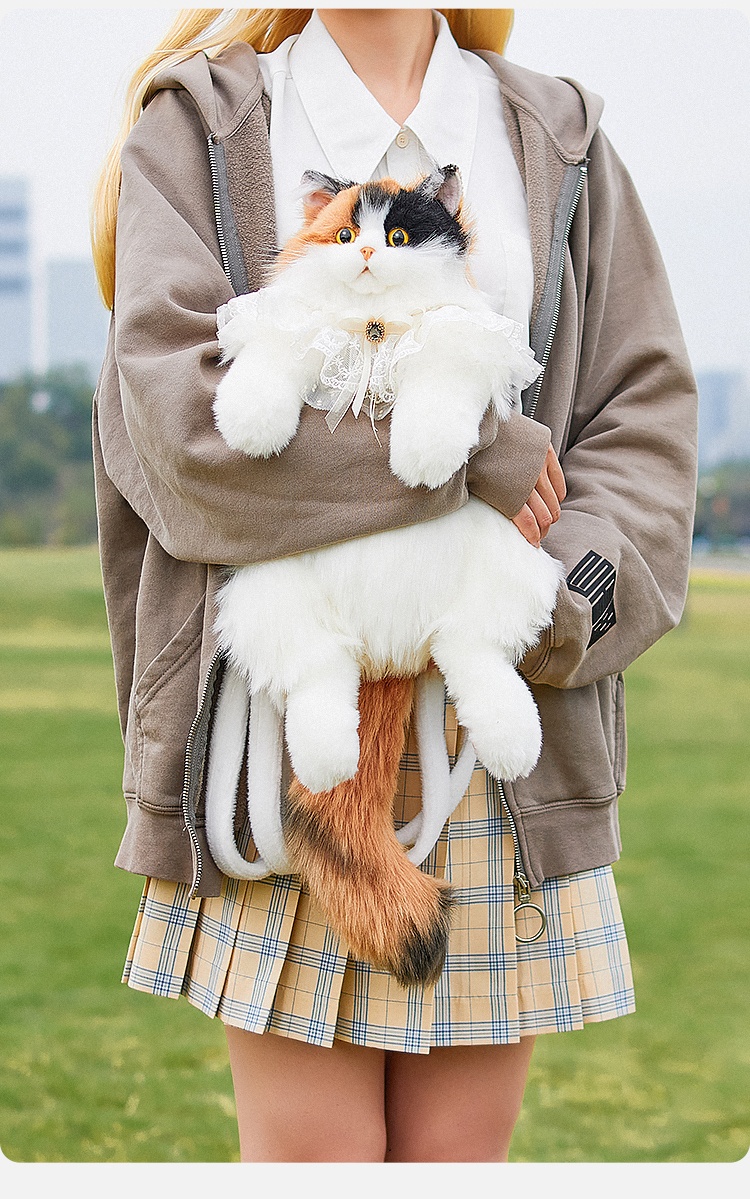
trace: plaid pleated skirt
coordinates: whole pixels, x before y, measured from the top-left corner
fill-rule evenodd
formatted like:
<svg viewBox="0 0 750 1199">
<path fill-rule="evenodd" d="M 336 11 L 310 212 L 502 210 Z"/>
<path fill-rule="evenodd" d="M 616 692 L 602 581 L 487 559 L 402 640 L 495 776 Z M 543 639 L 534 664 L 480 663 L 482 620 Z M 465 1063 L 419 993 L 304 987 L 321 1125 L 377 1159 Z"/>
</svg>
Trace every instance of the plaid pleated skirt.
<svg viewBox="0 0 750 1199">
<path fill-rule="evenodd" d="M 526 1035 L 572 1030 L 635 1011 L 634 996 L 627 942 L 612 871 L 609 866 L 547 880 L 530 898 L 546 913 L 546 930 L 536 941 L 517 940 L 532 937 L 542 921 L 534 913 L 514 915 L 514 844 L 496 783 L 481 766 L 476 767 L 464 796 L 422 868 L 452 882 L 455 893 L 451 934 L 444 969 L 436 985 L 402 988 L 391 975 L 349 955 L 345 944 L 329 926 L 296 876 L 274 876 L 254 881 L 226 879 L 220 896 L 189 899 L 187 884 L 146 879 L 121 981 L 135 989 L 171 998 L 184 997 L 207 1015 L 258 1034 L 267 1031 L 327 1047 L 336 1039 L 362 1046 L 425 1054 L 434 1046 L 510 1043 Z M 420 808 L 420 777 L 416 743 L 411 732 L 402 762 L 394 811 L 396 826 L 410 821 Z M 454 708 L 446 704 L 446 741 L 454 761 L 458 733 Z M 246 854 L 251 860 L 255 852 L 246 829 Z"/>
</svg>

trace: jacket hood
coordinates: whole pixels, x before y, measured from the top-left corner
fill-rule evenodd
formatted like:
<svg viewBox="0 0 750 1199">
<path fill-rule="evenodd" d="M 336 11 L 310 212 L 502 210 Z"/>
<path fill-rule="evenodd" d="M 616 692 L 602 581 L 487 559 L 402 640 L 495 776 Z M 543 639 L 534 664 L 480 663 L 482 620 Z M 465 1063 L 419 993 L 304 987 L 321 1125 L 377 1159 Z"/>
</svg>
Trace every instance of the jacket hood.
<svg viewBox="0 0 750 1199">
<path fill-rule="evenodd" d="M 578 162 L 585 156 L 600 119 L 604 104 L 600 97 L 573 80 L 544 75 L 519 66 L 491 51 L 476 51 L 495 70 L 507 101 L 537 120 L 547 134 L 561 160 L 567 163 Z M 221 141 L 232 133 L 256 104 L 263 91 L 263 81 L 255 51 L 246 43 L 236 42 L 211 60 L 202 51 L 156 77 L 152 93 L 164 89 L 185 89 L 194 100 L 207 133 Z"/>
<path fill-rule="evenodd" d="M 158 91 L 167 89 L 184 90 L 190 94 L 200 115 L 206 131 L 220 141 L 235 131 L 263 94 L 263 80 L 255 51 L 246 43 L 236 42 L 210 60 L 204 52 L 197 53 L 178 65 L 158 75 L 154 82 L 150 98 Z"/>
<path fill-rule="evenodd" d="M 561 159 L 567 163 L 579 162 L 585 155 L 599 123 L 604 106 L 603 99 L 572 79 L 544 75 L 519 66 L 490 51 L 476 51 L 479 55 L 492 66 L 498 76 L 503 94 L 512 105 L 537 120 L 549 137 Z"/>
</svg>

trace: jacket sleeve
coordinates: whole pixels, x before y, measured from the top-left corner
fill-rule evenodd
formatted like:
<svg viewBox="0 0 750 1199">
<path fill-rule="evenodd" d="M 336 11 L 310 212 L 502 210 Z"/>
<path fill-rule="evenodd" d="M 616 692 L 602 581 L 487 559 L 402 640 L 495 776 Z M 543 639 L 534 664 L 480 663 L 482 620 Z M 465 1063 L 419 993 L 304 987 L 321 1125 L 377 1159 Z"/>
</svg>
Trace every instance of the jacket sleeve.
<svg viewBox="0 0 750 1199">
<path fill-rule="evenodd" d="M 104 462 L 110 477 L 169 554 L 177 558 L 234 565 L 277 558 L 376 531 L 416 523 L 459 508 L 467 500 L 465 469 L 439 489 L 406 488 L 388 467 L 388 420 L 379 425 L 380 445 L 368 424 L 347 414 L 332 437 L 319 413 L 305 405 L 296 436 L 279 456 L 257 461 L 227 447 L 214 425 L 212 402 L 221 373 L 214 312 L 234 294 L 220 263 L 205 131 L 192 99 L 182 90 L 159 91 L 144 111 L 122 150 L 122 183 L 118 214 L 113 354 L 101 377 L 96 408 Z M 475 452 L 492 443 L 497 431 L 497 420 L 487 413 Z"/>
<path fill-rule="evenodd" d="M 497 435 L 491 443 L 474 454 L 468 463 L 466 480 L 469 491 L 509 518 L 515 517 L 529 498 L 543 468 L 551 439 L 549 427 L 514 410 L 508 420 L 499 426 Z"/>
<path fill-rule="evenodd" d="M 521 665 L 529 681 L 565 688 L 577 687 L 623 670 L 680 620 L 687 593 L 697 474 L 697 390 L 662 260 L 633 183 L 605 136 L 599 130 L 592 141 L 588 174 L 588 227 L 576 235 L 589 239 L 582 344 L 570 430 L 562 462 L 568 490 L 560 518 L 545 538 L 544 549 L 564 563 L 566 579 L 560 590 L 553 624 Z"/>
</svg>

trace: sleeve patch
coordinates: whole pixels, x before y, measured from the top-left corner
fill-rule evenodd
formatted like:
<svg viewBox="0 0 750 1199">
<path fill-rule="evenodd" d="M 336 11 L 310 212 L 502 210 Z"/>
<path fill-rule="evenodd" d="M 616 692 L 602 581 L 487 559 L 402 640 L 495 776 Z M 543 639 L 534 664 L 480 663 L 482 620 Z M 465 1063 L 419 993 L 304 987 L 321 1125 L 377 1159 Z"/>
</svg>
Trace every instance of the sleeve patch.
<svg viewBox="0 0 750 1199">
<path fill-rule="evenodd" d="M 583 595 L 592 606 L 592 631 L 588 646 L 589 648 L 616 624 L 614 597 L 616 577 L 616 569 L 608 560 L 591 550 L 576 564 L 567 577 L 566 582 L 569 589 Z"/>
</svg>

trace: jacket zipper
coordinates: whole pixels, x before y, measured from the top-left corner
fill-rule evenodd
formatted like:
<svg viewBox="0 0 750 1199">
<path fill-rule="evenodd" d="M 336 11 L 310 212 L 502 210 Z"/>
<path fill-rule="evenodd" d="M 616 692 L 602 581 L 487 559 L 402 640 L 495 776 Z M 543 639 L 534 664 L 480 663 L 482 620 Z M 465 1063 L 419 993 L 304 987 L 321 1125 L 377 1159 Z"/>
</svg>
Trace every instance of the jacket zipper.
<svg viewBox="0 0 750 1199">
<path fill-rule="evenodd" d="M 530 417 L 534 417 L 559 318 L 563 275 L 567 242 L 574 215 L 586 180 L 588 159 L 584 158 L 577 166 L 577 180 L 566 210 L 558 210 L 552 242 L 553 249 L 547 279 L 555 278 L 555 296 L 541 360 L 542 371 L 535 382 L 528 401 L 523 408 L 524 414 Z M 561 238 L 559 235 L 560 222 L 564 219 Z M 543 294 L 542 305 L 546 302 Z"/>
<path fill-rule="evenodd" d="M 210 719 L 209 698 L 213 690 L 217 666 L 222 656 L 222 651 L 217 649 L 209 665 L 196 715 L 191 726 L 186 744 L 183 788 L 181 801 L 184 826 L 190 840 L 192 871 L 189 898 L 194 898 L 200 885 L 203 868 L 202 852 L 197 832 L 195 811 L 196 769 L 194 758 L 196 739 Z M 223 269 L 238 296 L 247 290 L 247 278 L 244 264 L 238 245 L 233 254 L 223 215 L 223 201 L 230 205 L 223 152 L 211 133 L 207 141 L 216 229 Z M 232 241 L 237 241 L 236 229 Z M 207 750 L 204 745 L 203 760 Z"/>
<path fill-rule="evenodd" d="M 213 688 L 217 666 L 223 653 L 217 649 L 209 665 L 196 715 L 191 726 L 186 744 L 183 788 L 181 804 L 185 830 L 189 835 L 192 864 L 192 875 L 189 898 L 195 897 L 202 878 L 203 862 L 201 847 L 197 832 L 195 814 L 195 794 L 196 788 L 194 755 L 196 739 L 211 716 L 206 711 Z M 216 229 L 223 269 L 238 296 L 247 290 L 247 279 L 244 265 L 238 248 L 232 255 L 223 214 L 223 196 L 229 204 L 223 152 L 211 133 L 207 141 Z M 202 754 L 205 760 L 206 746 Z"/>
<path fill-rule="evenodd" d="M 214 686 L 217 665 L 222 656 L 221 650 L 217 650 L 210 663 L 204 684 L 197 712 L 190 729 L 186 744 L 184 779 L 181 803 L 185 829 L 189 835 L 192 861 L 192 877 L 189 896 L 190 900 L 195 896 L 201 881 L 203 866 L 202 853 L 196 827 L 195 816 L 195 794 L 196 786 L 194 776 L 195 771 L 194 756 L 195 743 L 198 733 L 202 731 L 203 724 L 207 722 L 206 711 L 210 695 Z"/>
<path fill-rule="evenodd" d="M 211 177 L 216 227 L 223 269 L 231 280 L 231 273 L 222 213 L 221 209 L 219 175 L 218 150 L 212 134 L 208 139 L 208 151 Z"/>
<path fill-rule="evenodd" d="M 212 133 L 207 140 L 216 226 L 223 270 L 231 282 L 235 295 L 245 294 L 249 288 L 247 272 L 231 207 L 223 144 L 216 142 Z"/>
<path fill-rule="evenodd" d="M 514 919 L 523 908 L 528 909 L 536 913 L 540 920 L 540 928 L 530 937 L 521 937 L 515 932 L 516 940 L 521 943 L 531 943 L 539 939 L 546 929 L 547 925 L 546 915 L 543 909 L 531 900 L 531 885 L 523 868 L 519 839 L 516 824 L 505 794 L 503 786 L 500 780 L 496 780 L 499 793 L 505 814 L 509 824 L 514 847 L 514 874 L 513 878 L 514 898 Z"/>
<path fill-rule="evenodd" d="M 558 208 L 553 231 L 552 248 L 547 278 L 540 306 L 540 316 L 546 316 L 548 283 L 555 279 L 554 300 L 548 322 L 543 354 L 540 362 L 542 370 L 533 387 L 528 403 L 524 405 L 524 415 L 534 417 L 559 318 L 566 247 L 573 219 L 586 180 L 588 159 L 584 158 L 577 166 L 577 179 L 565 207 Z M 545 931 L 547 922 L 544 910 L 531 900 L 531 885 L 524 870 L 516 824 L 507 800 L 502 783 L 498 779 L 497 784 L 502 804 L 511 832 L 514 848 L 514 915 L 525 908 L 536 912 L 540 919 L 540 927 L 534 935 L 528 938 L 519 937 L 516 930 L 516 939 L 522 943 L 529 943 L 537 940 Z M 537 327 L 534 340 L 538 340 L 539 332 Z"/>
</svg>

